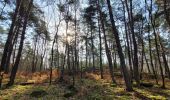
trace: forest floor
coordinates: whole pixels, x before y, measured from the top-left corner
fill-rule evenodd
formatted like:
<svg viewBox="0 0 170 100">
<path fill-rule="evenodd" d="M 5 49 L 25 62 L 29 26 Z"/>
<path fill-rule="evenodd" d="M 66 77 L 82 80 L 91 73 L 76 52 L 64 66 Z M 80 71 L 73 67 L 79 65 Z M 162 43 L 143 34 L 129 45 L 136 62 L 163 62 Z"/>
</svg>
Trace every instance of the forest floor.
<svg viewBox="0 0 170 100">
<path fill-rule="evenodd" d="M 110 78 L 108 74 L 104 74 L 104 79 L 100 79 L 100 75 L 96 73 L 97 74 L 90 73 L 86 73 L 83 75 L 83 79 L 80 79 L 80 77 L 76 77 L 75 87 L 72 86 L 72 77 L 68 75 L 65 75 L 64 79 L 66 80 L 62 82 L 58 82 L 56 79 L 58 78 L 58 71 L 54 70 L 53 73 L 53 82 L 50 86 L 49 83 L 49 77 L 46 72 L 39 73 L 35 73 L 33 76 L 29 77 L 29 75 L 22 73 L 18 73 L 17 76 L 15 83 L 17 83 L 15 85 L 8 88 L 3 87 L 5 88 L 4 89 L 0 90 L 0 100 L 42 100 L 93 100 L 154 100 L 165 100 L 170 99 L 170 81 L 166 80 L 166 89 L 162 89 L 159 85 L 155 85 L 152 87 L 145 87 L 141 86 L 140 88 L 134 86 L 134 91 L 132 92 L 126 92 L 122 77 L 119 73 L 115 73 L 118 85 L 112 84 L 110 80 Z M 8 76 L 7 74 L 4 78 L 3 82 L 5 85 L 8 80 Z M 155 84 L 154 80 L 149 80 L 145 79 L 144 81 L 148 83 L 152 83 Z M 33 83 L 35 84 L 25 84 L 27 85 L 22 84 L 20 84 L 24 82 Z"/>
</svg>

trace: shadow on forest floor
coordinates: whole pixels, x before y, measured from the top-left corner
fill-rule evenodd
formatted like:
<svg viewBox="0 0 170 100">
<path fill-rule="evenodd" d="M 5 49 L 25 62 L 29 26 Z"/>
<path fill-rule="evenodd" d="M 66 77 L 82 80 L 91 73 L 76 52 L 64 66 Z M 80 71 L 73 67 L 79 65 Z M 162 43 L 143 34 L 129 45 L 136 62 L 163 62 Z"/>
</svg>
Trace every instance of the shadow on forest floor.
<svg viewBox="0 0 170 100">
<path fill-rule="evenodd" d="M 76 82 L 75 87 L 71 86 L 72 81 L 69 75 L 65 77 L 65 81 L 60 83 L 55 80 L 53 80 L 53 84 L 49 86 L 49 84 L 47 83 L 38 83 L 26 85 L 15 85 L 9 88 L 0 91 L 0 99 L 5 100 L 3 99 L 10 100 L 37 100 L 37 98 L 47 100 L 66 100 L 70 99 L 79 100 L 116 100 L 114 99 L 121 100 L 150 100 L 154 99 L 159 100 L 163 100 L 170 99 L 170 82 L 166 82 L 167 86 L 167 89 L 163 89 L 155 85 L 152 87 L 148 88 L 144 87 L 139 87 L 141 88 L 134 87 L 134 91 L 132 92 L 126 92 L 124 88 L 123 82 L 119 75 L 116 77 L 117 83 L 120 85 L 116 86 L 116 85 L 111 83 L 109 77 L 110 76 L 105 75 L 105 79 L 100 79 L 100 75 L 97 74 L 87 73 L 81 81 L 79 78 L 76 78 Z"/>
</svg>

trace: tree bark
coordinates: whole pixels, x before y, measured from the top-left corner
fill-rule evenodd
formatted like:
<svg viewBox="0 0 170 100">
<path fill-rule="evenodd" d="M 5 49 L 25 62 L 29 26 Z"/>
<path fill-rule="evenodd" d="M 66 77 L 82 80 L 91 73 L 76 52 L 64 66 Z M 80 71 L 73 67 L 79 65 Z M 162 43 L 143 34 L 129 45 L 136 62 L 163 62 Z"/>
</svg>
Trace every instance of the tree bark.
<svg viewBox="0 0 170 100">
<path fill-rule="evenodd" d="M 21 33 L 21 38 L 18 52 L 15 63 L 12 69 L 10 77 L 10 82 L 9 80 L 8 86 L 10 86 L 14 84 L 14 80 L 17 72 L 20 60 L 22 52 L 24 42 L 26 31 L 25 33 L 26 29 L 28 20 L 31 8 L 33 5 L 33 0 L 31 0 L 28 7 L 24 20 L 22 34 Z"/>
<path fill-rule="evenodd" d="M 100 48 L 99 46 L 100 50 L 100 71 L 101 79 L 103 79 L 103 72 L 102 59 L 102 43 L 101 30 L 100 28 L 101 26 L 99 21 L 101 20 L 99 17 L 101 15 L 99 15 L 101 12 L 99 2 L 99 0 L 97 0 L 98 16 L 99 14 L 98 18 L 98 24 L 99 38 L 99 42 Z"/>
<path fill-rule="evenodd" d="M 5 45 L 2 57 L 1 62 L 0 72 L 4 70 L 4 66 L 6 63 L 7 58 L 6 60 L 6 58 L 9 51 L 9 48 L 12 43 L 13 38 L 14 36 L 14 32 L 13 31 L 16 24 L 17 17 L 19 12 L 22 1 L 23 0 L 17 0 L 16 7 L 12 20 L 12 21 L 8 35 Z"/>
<path fill-rule="evenodd" d="M 130 79 L 129 73 L 125 64 L 125 60 L 124 55 L 122 51 L 122 47 L 121 46 L 119 37 L 118 32 L 117 28 L 116 30 L 115 22 L 113 18 L 113 14 L 112 9 L 110 2 L 110 0 L 107 0 L 107 5 L 109 10 L 110 20 L 112 25 L 113 33 L 113 34 L 115 38 L 118 52 L 120 60 L 121 68 L 124 78 L 126 86 L 127 91 L 132 91 L 133 90 L 131 82 L 131 77 Z"/>
</svg>

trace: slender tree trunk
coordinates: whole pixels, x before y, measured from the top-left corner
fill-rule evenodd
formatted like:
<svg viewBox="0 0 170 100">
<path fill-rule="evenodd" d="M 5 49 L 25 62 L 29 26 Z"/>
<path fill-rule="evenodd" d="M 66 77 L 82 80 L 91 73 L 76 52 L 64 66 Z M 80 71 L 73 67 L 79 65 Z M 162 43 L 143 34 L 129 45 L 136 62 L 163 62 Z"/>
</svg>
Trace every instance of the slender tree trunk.
<svg viewBox="0 0 170 100">
<path fill-rule="evenodd" d="M 33 0 L 31 0 L 28 7 L 24 20 L 22 34 L 21 33 L 21 38 L 18 52 L 15 63 L 12 69 L 10 77 L 10 82 L 9 80 L 8 86 L 10 86 L 14 84 L 14 80 L 16 75 L 16 73 L 18 69 L 18 67 L 20 60 L 22 52 L 24 42 L 26 31 L 25 33 L 26 29 L 28 20 L 30 12 L 30 10 L 33 4 Z"/>
<path fill-rule="evenodd" d="M 149 39 L 149 55 L 150 55 L 150 63 L 151 63 L 151 66 L 156 81 L 156 84 L 158 84 L 158 78 L 157 77 L 156 71 L 155 71 L 154 64 L 153 64 L 152 50 L 151 50 L 151 39 L 150 39 L 150 31 L 149 31 L 149 34 L 148 34 L 148 39 Z M 150 27 L 147 29 L 150 30 Z M 149 25 L 148 25 L 149 26 Z"/>
<path fill-rule="evenodd" d="M 19 12 L 22 1 L 23 0 L 17 0 L 16 4 L 16 8 L 12 19 L 12 24 L 11 24 L 7 39 L 5 45 L 3 52 L 2 59 L 1 60 L 1 64 L 0 71 L 1 73 L 4 69 L 4 65 L 6 64 L 6 60 L 8 60 L 6 58 L 9 51 L 9 47 L 12 43 L 14 35 L 14 31 L 13 33 L 14 29 L 14 28 L 16 24 L 18 13 Z"/>
<path fill-rule="evenodd" d="M 134 53 L 134 60 L 133 64 L 134 70 L 133 69 L 134 73 L 134 78 L 138 86 L 140 85 L 139 69 L 138 64 L 138 49 L 135 37 L 134 26 L 133 14 L 132 5 L 132 0 L 130 0 L 130 18 L 131 16 L 130 24 L 132 36 L 133 43 Z"/>
<path fill-rule="evenodd" d="M 73 81 L 72 86 L 75 86 L 75 64 L 76 64 L 73 54 L 74 56 L 74 50 L 72 46 L 71 45 L 72 55 L 72 75 Z"/>
<path fill-rule="evenodd" d="M 143 61 L 144 57 L 144 52 L 145 54 L 144 47 L 144 42 L 142 38 L 142 52 L 141 57 L 142 55 L 141 60 L 141 69 L 140 74 L 141 72 L 140 77 L 140 79 L 142 79 L 142 75 L 144 64 L 144 59 Z"/>
<path fill-rule="evenodd" d="M 160 38 L 160 35 L 158 33 L 157 36 L 159 41 L 160 47 L 162 54 L 162 56 L 165 68 L 165 71 L 168 75 L 169 80 L 170 78 L 170 71 L 167 60 L 165 54 L 165 52 L 164 47 Z"/>
<path fill-rule="evenodd" d="M 67 34 L 68 28 L 68 21 L 66 21 L 66 43 L 65 54 L 63 60 L 64 60 L 63 63 L 61 71 L 61 73 L 59 81 L 63 81 L 64 79 L 64 69 L 66 57 L 67 54 L 67 65 L 69 69 L 69 71 L 70 71 L 70 67 L 69 60 L 70 60 L 69 53 L 70 49 L 69 51 L 69 44 L 67 38 L 68 40 L 68 32 Z M 67 14 L 68 16 L 68 13 Z M 52 75 L 51 74 L 51 76 L 52 76 Z M 69 72 L 69 73 L 70 73 L 70 72 Z"/>
<path fill-rule="evenodd" d="M 102 59 L 102 44 L 101 31 L 100 26 L 101 26 L 99 21 L 102 20 L 99 18 L 100 14 L 101 11 L 100 10 L 99 0 L 97 0 L 98 16 L 99 14 L 98 18 L 98 26 L 99 30 L 98 28 L 99 34 L 99 38 L 100 52 L 100 69 L 101 79 L 103 79 L 103 72 Z"/>
<path fill-rule="evenodd" d="M 159 63 L 158 67 L 159 66 L 162 79 L 162 88 L 165 88 L 165 80 L 162 66 L 161 65 L 160 55 L 158 45 L 158 39 L 156 34 L 155 25 L 155 20 L 153 20 L 152 13 L 152 4 L 153 6 L 152 2 L 153 4 L 152 0 L 151 1 L 151 5 L 149 15 L 150 15 L 151 25 L 153 29 L 153 33 L 155 37 L 155 39 L 154 37 L 156 49 L 157 57 Z"/>
<path fill-rule="evenodd" d="M 20 9 L 21 3 L 22 5 L 22 0 L 17 0 L 16 2 L 16 6 L 15 11 L 13 16 L 11 25 L 9 31 L 7 39 L 4 47 L 3 54 L 1 59 L 0 70 L 0 89 L 1 87 L 3 76 L 3 72 L 1 72 L 5 70 L 4 69 L 6 63 L 7 57 L 9 50 L 9 48 L 12 43 L 12 41 L 14 36 L 14 32 L 13 34 L 14 29 L 17 19 L 18 14 Z"/>
<path fill-rule="evenodd" d="M 88 52 L 87 47 L 88 49 L 87 44 L 87 35 L 86 37 L 86 44 L 85 42 L 86 48 L 86 62 L 85 60 L 86 64 L 86 66 L 85 64 L 86 68 L 87 70 L 88 58 Z"/>
<path fill-rule="evenodd" d="M 44 46 L 45 49 L 44 50 L 43 54 L 41 56 L 40 67 L 40 71 L 42 71 L 43 66 L 43 62 L 45 55 L 46 51 L 46 47 L 45 46 L 46 46 L 46 42 L 47 40 L 45 38 Z"/>
<path fill-rule="evenodd" d="M 5 73 L 9 74 L 8 73 L 9 71 L 10 61 L 13 50 L 13 47 L 14 45 L 17 41 L 19 33 L 19 30 L 21 26 L 17 26 L 14 33 L 15 35 L 14 39 L 12 43 L 9 47 L 10 50 L 9 50 L 6 60 L 7 58 L 5 66 Z"/>
<path fill-rule="evenodd" d="M 59 21 L 59 22 L 57 26 L 56 27 L 57 30 L 56 31 L 52 45 L 51 54 L 51 59 L 50 72 L 50 84 L 51 86 L 52 78 L 52 69 L 53 65 L 54 61 L 53 63 L 54 57 L 54 47 L 56 40 L 58 42 L 58 32 L 61 21 L 61 17 L 60 19 L 61 14 L 60 12 Z M 58 45 L 57 43 L 57 47 L 58 59 L 59 59 L 58 46 Z M 59 60 L 57 61 L 58 63 L 59 66 Z"/>
<path fill-rule="evenodd" d="M 109 69 L 112 80 L 113 83 L 117 84 L 114 78 L 113 67 L 112 59 L 110 50 L 109 49 L 107 42 L 107 40 L 106 36 L 104 23 L 101 10 L 100 8 L 100 4 L 99 6 L 98 4 L 99 8 L 100 20 L 103 33 L 104 37 L 104 41 L 106 54 L 109 65 Z"/>
<path fill-rule="evenodd" d="M 36 72 L 35 71 L 35 64 L 36 52 L 37 46 L 38 36 L 35 37 L 34 49 L 33 53 L 32 66 L 32 73 Z"/>
<path fill-rule="evenodd" d="M 83 77 L 83 58 L 84 57 L 80 56 L 80 65 L 81 69 L 80 67 L 81 74 L 80 72 L 81 80 Z M 80 48 L 80 52 L 82 53 L 79 54 L 83 55 L 83 49 Z"/>
<path fill-rule="evenodd" d="M 155 41 L 156 48 L 157 58 L 159 63 L 158 67 L 159 66 L 162 79 L 162 88 L 165 88 L 165 79 L 162 66 L 161 65 L 160 55 L 159 52 L 157 38 L 156 33 L 154 31 Z"/>
<path fill-rule="evenodd" d="M 12 64 L 16 63 L 15 62 L 15 59 L 17 46 L 17 41 L 16 41 L 13 52 L 13 57 L 12 61 L 13 59 Z"/>
<path fill-rule="evenodd" d="M 93 72 L 95 72 L 95 67 L 94 58 L 95 60 L 94 55 L 94 49 L 93 36 L 92 23 L 90 28 L 91 36 L 91 42 L 92 48 L 91 46 L 92 58 L 92 62 Z"/>
<path fill-rule="evenodd" d="M 116 30 L 115 22 L 113 18 L 113 14 L 112 9 L 110 2 L 110 0 L 107 0 L 108 9 L 109 9 L 110 20 L 112 25 L 113 33 L 113 34 L 115 38 L 118 52 L 120 60 L 121 66 L 121 70 L 122 70 L 125 82 L 127 91 L 132 91 L 133 90 L 131 82 L 131 79 L 129 73 L 125 64 L 125 60 L 124 55 L 122 51 L 122 47 L 121 46 L 119 37 L 118 32 L 117 28 Z"/>
<path fill-rule="evenodd" d="M 78 66 L 77 61 L 78 63 L 78 59 L 77 56 L 78 58 L 77 53 L 78 53 L 77 50 L 77 13 L 76 4 L 73 6 L 75 6 L 74 10 L 75 8 L 75 16 L 74 14 L 75 18 L 75 22 L 74 20 L 75 28 L 75 45 L 74 43 L 75 48 L 73 49 L 75 49 L 74 54 L 75 52 L 75 64 L 74 69 L 73 72 L 74 70 L 73 74 L 75 74 L 76 71 L 75 70 L 76 67 L 78 72 Z M 75 75 L 73 75 L 73 76 L 74 76 Z M 73 86 L 74 86 L 74 85 L 73 84 Z"/>
<path fill-rule="evenodd" d="M 38 62 L 39 58 L 38 60 L 39 55 L 38 57 L 39 53 L 38 51 L 40 50 L 38 50 L 39 46 L 36 51 L 36 56 L 35 61 L 34 72 L 38 71 L 37 70 L 37 66 Z"/>
<path fill-rule="evenodd" d="M 122 0 L 121 0 L 122 2 L 124 14 L 124 24 L 125 28 L 126 40 L 127 47 L 128 55 L 128 59 L 130 70 L 131 75 L 130 73 L 132 79 L 133 73 L 132 65 L 131 58 L 130 47 L 129 43 L 129 39 L 127 26 L 125 12 L 125 6 Z"/>
<path fill-rule="evenodd" d="M 141 57 L 142 55 L 141 60 L 141 69 L 140 74 L 141 72 L 140 76 L 140 79 L 142 79 L 142 74 L 144 66 L 144 62 L 145 50 L 145 46 L 143 38 L 143 23 L 144 25 L 143 21 L 143 19 L 141 23 L 142 23 L 142 26 L 139 30 L 140 34 L 140 38 L 142 47 L 142 52 Z M 140 26 L 139 25 L 139 27 L 140 27 Z"/>
<path fill-rule="evenodd" d="M 151 72 L 149 65 L 148 60 L 146 56 L 146 53 L 144 51 L 144 58 L 148 69 L 148 73 L 152 73 Z"/>
<path fill-rule="evenodd" d="M 67 47 L 65 49 L 65 54 L 63 58 L 63 63 L 61 67 L 62 67 L 61 72 L 61 74 L 59 80 L 61 83 L 64 79 L 64 71 L 65 61 L 66 59 Z"/>
<path fill-rule="evenodd" d="M 88 52 L 89 60 L 88 58 L 89 62 L 88 60 L 89 66 L 88 70 L 90 68 L 91 64 L 91 55 L 89 50 Z"/>
</svg>

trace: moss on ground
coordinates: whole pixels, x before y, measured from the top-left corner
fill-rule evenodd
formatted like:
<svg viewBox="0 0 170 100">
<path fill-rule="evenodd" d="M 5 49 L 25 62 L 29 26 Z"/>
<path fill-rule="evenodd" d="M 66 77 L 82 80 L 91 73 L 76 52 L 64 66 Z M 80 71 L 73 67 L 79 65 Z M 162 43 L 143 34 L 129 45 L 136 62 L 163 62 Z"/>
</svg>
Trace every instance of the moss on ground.
<svg viewBox="0 0 170 100">
<path fill-rule="evenodd" d="M 68 82 L 67 84 L 61 83 L 56 83 L 52 85 L 46 84 L 45 83 L 39 84 L 29 85 L 23 86 L 19 85 L 15 85 L 7 89 L 1 90 L 0 93 L 0 100 L 38 100 L 36 99 L 41 100 L 66 100 L 70 99 L 77 100 L 133 100 L 139 100 L 143 99 L 152 100 L 152 99 L 157 100 L 164 100 L 169 99 L 170 95 L 170 87 L 167 87 L 167 89 L 161 89 L 161 88 L 157 86 L 153 86 L 152 88 L 147 88 L 143 87 L 139 88 L 134 88 L 134 92 L 126 92 L 124 87 L 123 85 L 119 85 L 117 86 L 104 80 L 95 80 L 87 78 L 81 80 L 77 79 L 75 83 L 75 87 L 72 87 Z M 40 96 L 31 96 L 31 94 L 35 91 L 43 91 L 44 94 Z"/>
</svg>

